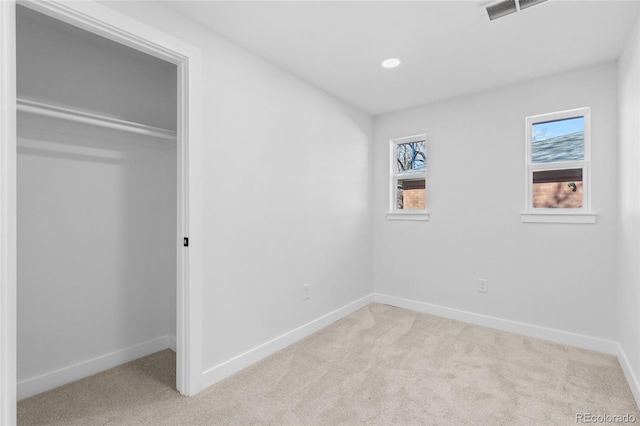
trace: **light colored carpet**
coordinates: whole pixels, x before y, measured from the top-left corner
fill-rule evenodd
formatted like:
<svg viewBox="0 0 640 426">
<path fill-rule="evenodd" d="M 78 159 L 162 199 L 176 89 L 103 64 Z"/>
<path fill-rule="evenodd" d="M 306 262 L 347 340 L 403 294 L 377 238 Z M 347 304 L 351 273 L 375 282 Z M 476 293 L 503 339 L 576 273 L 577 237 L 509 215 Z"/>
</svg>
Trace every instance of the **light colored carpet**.
<svg viewBox="0 0 640 426">
<path fill-rule="evenodd" d="M 181 397 L 174 389 L 175 355 L 167 350 L 25 400 L 18 404 L 18 424 L 97 425 L 148 424 L 186 425 L 249 424 L 385 424 L 474 425 L 535 425 L 576 424 L 576 413 L 599 415 L 633 415 L 640 423 L 640 413 L 615 357 L 378 304 L 372 304 L 324 329 L 190 398 Z"/>
</svg>

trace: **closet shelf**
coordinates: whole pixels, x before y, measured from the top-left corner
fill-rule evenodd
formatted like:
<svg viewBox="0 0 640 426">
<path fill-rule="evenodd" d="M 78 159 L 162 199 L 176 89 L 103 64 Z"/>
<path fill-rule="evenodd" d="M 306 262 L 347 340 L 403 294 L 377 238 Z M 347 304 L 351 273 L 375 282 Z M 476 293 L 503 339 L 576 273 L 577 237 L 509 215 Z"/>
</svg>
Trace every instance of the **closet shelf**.
<svg viewBox="0 0 640 426">
<path fill-rule="evenodd" d="M 75 109 L 67 108 L 40 102 L 18 98 L 17 103 L 17 110 L 21 112 L 90 125 L 153 137 L 156 138 L 174 141 L 176 140 L 176 132 L 170 130 L 104 116 Z"/>
</svg>

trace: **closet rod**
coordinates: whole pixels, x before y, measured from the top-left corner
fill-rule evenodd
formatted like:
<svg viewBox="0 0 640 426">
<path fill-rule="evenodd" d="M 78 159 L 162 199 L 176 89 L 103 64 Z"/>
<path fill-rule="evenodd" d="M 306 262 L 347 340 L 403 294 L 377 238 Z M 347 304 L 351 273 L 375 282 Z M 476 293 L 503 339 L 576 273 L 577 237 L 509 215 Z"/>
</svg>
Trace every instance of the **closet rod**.
<svg viewBox="0 0 640 426">
<path fill-rule="evenodd" d="M 35 101 L 17 98 L 17 111 L 22 112 L 74 122 L 97 126 L 144 135 L 157 138 L 175 141 L 177 132 L 165 129 L 132 122 L 113 118 L 69 108 L 62 107 Z"/>
</svg>

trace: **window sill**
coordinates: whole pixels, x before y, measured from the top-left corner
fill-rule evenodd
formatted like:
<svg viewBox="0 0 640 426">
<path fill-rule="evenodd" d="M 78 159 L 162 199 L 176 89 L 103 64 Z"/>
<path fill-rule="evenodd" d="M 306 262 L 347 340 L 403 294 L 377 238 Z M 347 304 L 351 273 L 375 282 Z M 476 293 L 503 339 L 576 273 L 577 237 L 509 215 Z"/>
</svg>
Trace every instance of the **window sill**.
<svg viewBox="0 0 640 426">
<path fill-rule="evenodd" d="M 565 223 L 588 224 L 596 224 L 597 213 L 592 212 L 558 211 L 530 211 L 521 213 L 521 219 L 522 223 Z"/>
<path fill-rule="evenodd" d="M 429 221 L 430 217 L 430 213 L 425 211 L 405 211 L 401 212 L 390 212 L 386 214 L 387 220 L 393 220 L 414 221 Z"/>
</svg>

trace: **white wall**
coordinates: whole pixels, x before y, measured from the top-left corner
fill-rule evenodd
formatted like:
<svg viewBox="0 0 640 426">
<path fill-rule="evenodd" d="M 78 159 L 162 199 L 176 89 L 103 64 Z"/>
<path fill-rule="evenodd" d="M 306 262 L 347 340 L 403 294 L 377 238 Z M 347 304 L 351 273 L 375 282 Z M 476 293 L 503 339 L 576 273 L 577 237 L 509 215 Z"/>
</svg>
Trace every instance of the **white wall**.
<svg viewBox="0 0 640 426">
<path fill-rule="evenodd" d="M 370 162 L 371 118 L 159 5 L 146 2 L 104 2 L 106 6 L 113 8 L 201 49 L 203 55 L 205 83 L 203 112 L 206 118 L 204 158 L 204 235 L 192 235 L 191 239 L 204 238 L 204 243 L 203 368 L 210 372 L 223 363 L 370 294 L 372 289 L 372 260 Z M 311 297 L 306 302 L 302 299 L 304 283 L 311 283 Z"/>
<path fill-rule="evenodd" d="M 152 340 L 175 334 L 175 292 L 174 227 L 167 219 L 175 215 L 175 201 L 169 198 L 174 189 L 168 172 L 173 166 L 174 150 L 150 148 L 109 138 L 95 139 L 95 128 L 80 132 L 65 124 L 32 127 L 35 120 L 19 114 L 18 175 L 18 383 Z"/>
<path fill-rule="evenodd" d="M 175 337 L 176 311 L 176 149 L 159 146 L 158 140 L 21 113 L 18 117 L 18 372 L 18 398 L 24 397 L 150 351 L 166 348 Z M 175 128 L 176 69 L 168 66 L 154 67 L 156 61 L 104 42 L 29 11 L 20 9 L 18 15 L 18 96 L 101 113 L 113 117 L 143 120 L 144 124 Z M 103 52 L 107 56 L 109 80 L 93 68 L 102 65 L 93 59 Z M 146 111 L 134 117 L 126 115 L 135 108 Z M 142 75 L 149 77 L 142 86 L 137 78 Z M 154 112 L 152 103 L 164 103 Z"/>
<path fill-rule="evenodd" d="M 17 32 L 18 36 L 17 63 L 20 71 L 17 77 L 17 87 L 19 95 L 24 98 L 55 100 L 80 109 L 138 123 L 175 130 L 176 122 L 176 67 L 172 64 L 123 46 L 83 30 L 22 7 L 17 7 Z"/>
<path fill-rule="evenodd" d="M 375 292 L 379 293 L 541 327 L 608 340 L 616 339 L 616 310 L 617 150 L 617 100 L 615 63 L 566 73 L 378 117 L 374 122 L 373 188 Z M 524 205 L 525 116 L 591 106 L 592 128 L 592 207 L 599 214 L 596 225 L 560 224 L 523 224 L 519 218 Z M 407 222 L 387 221 L 388 199 L 389 139 L 426 132 L 428 144 L 428 207 L 431 213 L 430 222 Z M 478 278 L 489 279 L 489 294 L 478 294 Z"/>
<path fill-rule="evenodd" d="M 631 374 L 628 374 L 636 399 L 640 402 L 640 384 L 638 380 L 640 376 L 640 207 L 640 55 L 640 19 L 638 20 L 618 64 L 618 91 L 620 118 L 618 159 L 619 163 L 619 206 L 620 214 L 618 238 L 619 297 L 618 320 L 618 334 L 619 344 L 626 358 L 626 362 Z"/>
</svg>

